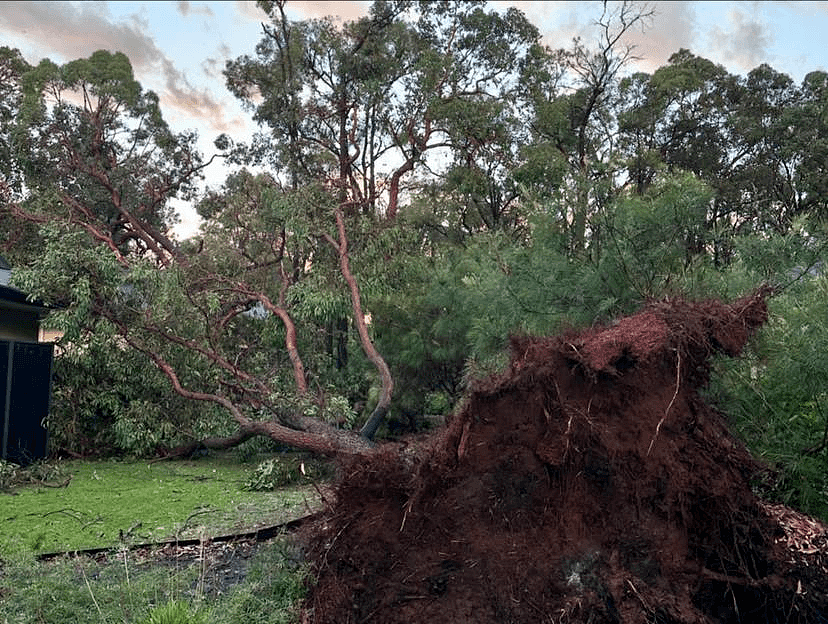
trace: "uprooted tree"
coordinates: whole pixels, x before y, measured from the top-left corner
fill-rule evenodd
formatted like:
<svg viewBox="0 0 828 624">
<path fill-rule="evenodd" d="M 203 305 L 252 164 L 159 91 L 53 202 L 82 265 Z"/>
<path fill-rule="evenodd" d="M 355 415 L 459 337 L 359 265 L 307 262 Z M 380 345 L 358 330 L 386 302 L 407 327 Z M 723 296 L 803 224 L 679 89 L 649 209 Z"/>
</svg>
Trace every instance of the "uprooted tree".
<svg viewBox="0 0 828 624">
<path fill-rule="evenodd" d="M 236 432 L 223 436 L 207 436 L 175 451 L 184 453 L 194 445 L 225 447 L 258 435 L 326 454 L 367 451 L 375 428 L 389 406 L 393 381 L 387 366 L 372 344 L 361 307 L 360 292 L 349 265 L 349 243 L 343 205 L 328 188 L 305 188 L 302 200 L 317 212 L 301 232 L 287 224 L 283 206 L 296 199 L 268 176 L 238 175 L 237 194 L 225 193 L 222 207 L 212 206 L 213 220 L 200 245 L 220 245 L 228 253 L 203 253 L 195 244 L 180 246 L 169 238 L 171 197 L 187 197 L 205 165 L 193 147 L 193 136 L 172 134 L 162 119 L 155 95 L 140 88 L 124 55 L 98 51 L 92 57 L 59 67 L 47 61 L 23 74 L 21 112 L 14 143 L 29 195 L 17 202 L 11 188 L 5 187 L 5 210 L 19 220 L 40 225 L 41 251 L 31 262 L 34 275 L 53 277 L 32 285 L 32 291 L 51 303 L 71 305 L 61 318 L 72 339 L 98 332 L 111 337 L 110 349 L 131 349 L 144 354 L 166 376 L 180 397 L 220 407 L 235 418 Z M 351 315 L 367 358 L 377 368 L 381 393 L 362 437 L 307 415 L 311 398 L 294 322 L 288 308 L 287 293 L 310 262 L 322 267 L 331 261 L 347 289 Z M 293 383 L 293 389 L 280 393 L 280 383 Z M 302 238 L 315 240 L 309 247 Z"/>
<path fill-rule="evenodd" d="M 399 261 L 393 240 L 402 192 L 431 149 L 445 148 L 452 163 L 419 199 L 430 213 L 406 250 L 436 259 L 438 295 L 400 324 L 403 347 L 427 352 L 472 335 L 444 328 L 459 310 L 474 330 L 506 310 L 548 320 L 578 306 L 594 320 L 630 303 L 631 284 L 638 300 L 661 293 L 712 255 L 717 266 L 734 256 L 733 240 L 710 240 L 718 219 L 759 230 L 765 218 L 748 218 L 755 205 L 775 205 L 759 187 L 742 220 L 731 207 L 704 221 L 714 203 L 699 176 L 728 175 L 725 146 L 708 169 L 692 166 L 698 130 L 678 138 L 669 123 L 653 135 L 666 144 L 630 141 L 647 136 L 661 108 L 674 113 L 669 87 L 694 83 L 672 78 L 699 67 L 698 59 L 682 53 L 669 71 L 626 87 L 653 91 L 645 109 L 621 110 L 639 98 L 602 97 L 603 87 L 615 89 L 612 66 L 563 96 L 555 85 L 554 56 L 540 55 L 542 89 L 533 91 L 535 127 L 542 140 L 533 154 L 520 150 L 519 92 L 510 66 L 533 60 L 522 55 L 537 33 L 513 10 L 503 19 L 473 3 L 400 3 L 377 3 L 369 17 L 338 29 L 328 20 L 295 26 L 286 20 L 282 3 L 263 3 L 274 23 L 266 29 L 259 59 L 241 59 L 227 68 L 231 87 L 270 127 L 273 139 L 229 151 L 237 159 L 270 156 L 276 175 L 237 172 L 198 202 L 205 224 L 201 239 L 178 244 L 170 235 L 173 198 L 191 198 L 204 166 L 190 134 L 174 134 L 163 121 L 156 96 L 140 87 L 125 56 L 103 52 L 59 67 L 47 61 L 34 68 L 3 48 L 0 69 L 14 84 L 1 89 L 3 221 L 34 226 L 13 234 L 38 239 L 20 285 L 47 302 L 67 305 L 57 315 L 67 333 L 65 358 L 109 351 L 126 354 L 118 373 L 124 381 L 149 375 L 148 361 L 176 391 L 142 416 L 153 427 L 163 420 L 191 442 L 173 451 L 232 445 L 257 435 L 346 459 L 336 498 L 309 539 L 320 582 L 311 595 L 312 617 L 321 621 L 438 621 L 729 622 L 741 619 L 817 621 L 825 612 L 823 560 L 784 548 L 805 538 L 785 522 L 793 512 L 761 504 L 749 487 L 759 468 L 700 395 L 712 352 L 737 353 L 766 314 L 763 292 L 732 304 L 667 301 L 614 325 L 544 340 L 516 340 L 510 369 L 477 385 L 445 429 L 423 444 L 372 446 L 370 438 L 389 407 L 394 378 L 374 343 L 362 299 L 366 287 L 399 296 L 382 280 L 403 279 L 376 267 Z M 603 153 L 601 131 L 623 117 L 627 151 L 593 171 L 580 165 Z M 806 178 L 790 180 L 795 195 L 820 198 L 823 147 L 815 140 Z M 336 426 L 359 418 L 348 383 L 366 400 L 362 435 Z M 825 76 L 811 76 L 813 120 L 821 119 Z M 420 31 L 397 18 L 416 7 L 435 11 L 415 20 Z M 136 421 L 147 401 L 104 393 L 106 402 L 131 401 Z M 534 212 L 518 199 L 521 188 L 546 203 Z M 347 378 L 357 357 L 372 380 Z M 466 353 L 446 357 L 455 378 Z M 630 173 L 626 191 L 618 187 L 625 155 Z M 664 166 L 691 169 L 696 175 L 666 175 Z M 362 356 L 347 342 L 352 322 Z M 185 404 L 202 414 L 187 423 Z M 691 91 L 682 100 L 711 103 Z M 527 164 L 518 185 L 514 166 Z M 585 273 L 596 289 L 584 294 Z M 480 312 L 463 308 L 476 297 Z M 813 223 L 801 235 L 811 244 Z M 507 240 L 507 254 L 491 244 Z"/>
<path fill-rule="evenodd" d="M 732 303 L 665 300 L 612 324 L 549 338 L 514 339 L 510 366 L 505 372 L 479 382 L 445 428 L 422 441 L 386 446 L 371 459 L 346 465 L 333 502 L 306 534 L 317 580 L 307 601 L 307 622 L 545 622 L 697 624 L 743 622 L 818 622 L 828 615 L 825 528 L 791 510 L 761 501 L 751 488 L 764 471 L 729 430 L 723 415 L 706 403 L 700 394 L 709 377 L 711 359 L 715 354 L 738 355 L 753 332 L 767 320 L 766 289 Z"/>
<path fill-rule="evenodd" d="M 155 95 L 140 88 L 124 55 L 103 52 L 59 67 L 47 61 L 31 68 L 17 51 L 0 47 L 0 248 L 17 268 L 15 280 L 28 292 L 67 306 L 52 317 L 66 332 L 58 364 L 58 397 L 67 439 L 77 452 L 103 447 L 138 453 L 233 444 L 256 432 L 331 453 L 364 450 L 395 389 L 392 415 L 447 414 L 468 379 L 499 357 L 511 331 L 546 335 L 565 323 L 588 324 L 620 314 L 666 292 L 734 294 L 820 259 L 820 215 L 824 214 L 826 74 L 814 71 L 800 86 L 764 66 L 743 79 L 683 50 L 656 72 L 620 79 L 618 69 L 631 55 L 622 35 L 645 20 L 649 10 L 631 2 L 597 4 L 599 43 L 593 52 L 577 41 L 569 51 L 540 46 L 536 30 L 518 10 L 493 11 L 480 2 L 374 2 L 365 18 L 339 24 L 333 19 L 290 21 L 283 2 L 261 2 L 268 21 L 254 53 L 227 63 L 226 85 L 249 109 L 264 130 L 246 147 L 223 136 L 216 144 L 234 164 L 266 165 L 271 174 L 233 173 L 219 190 L 195 192 L 203 167 L 190 133 L 173 134 L 164 121 Z M 200 240 L 178 242 L 171 233 L 176 199 L 195 199 L 205 223 Z M 794 400 L 806 414 L 818 415 L 823 390 L 810 387 Z M 341 430 L 365 423 L 363 439 Z"/>
<path fill-rule="evenodd" d="M 198 207 L 206 223 L 201 241 L 178 244 L 169 233 L 174 221 L 172 199 L 190 199 L 207 163 L 196 152 L 192 133 L 173 134 L 162 118 L 156 95 L 140 88 L 126 56 L 102 51 L 60 67 L 48 61 L 17 71 L 18 92 L 10 93 L 20 113 L 11 127 L 11 157 L 20 166 L 22 185 L 4 185 L 4 216 L 39 227 L 39 252 L 17 276 L 30 293 L 68 308 L 57 315 L 71 341 L 109 340 L 114 347 L 143 353 L 171 383 L 177 395 L 231 414 L 236 431 L 200 425 L 179 453 L 198 445 L 222 448 L 258 435 L 326 454 L 366 452 L 389 407 L 394 383 L 389 367 L 374 345 L 351 262 L 352 233 L 363 242 L 380 236 L 384 221 L 394 221 L 404 178 L 423 162 L 423 154 L 437 147 L 460 150 L 477 134 L 484 143 L 507 116 L 515 86 L 505 79 L 538 32 L 519 11 L 487 12 L 477 3 L 440 4 L 429 8 L 398 2 L 378 3 L 368 16 L 339 28 L 329 19 L 293 25 L 285 16 L 283 3 L 261 3 L 273 23 L 265 28 L 259 57 L 227 64 L 228 86 L 250 105 L 263 93 L 256 118 L 271 129 L 267 140 L 233 149 L 225 136 L 216 143 L 244 162 L 270 160 L 278 175 L 255 175 L 242 171 L 230 176 L 222 189 L 203 196 Z M 373 367 L 372 397 L 357 401 L 330 390 L 317 354 L 329 352 L 340 370 L 347 367 L 352 325 L 364 360 L 362 370 Z M 330 423 L 354 425 L 356 402 L 364 403 L 365 422 L 358 436 Z M 188 428 L 172 416 L 172 427 Z"/>
</svg>

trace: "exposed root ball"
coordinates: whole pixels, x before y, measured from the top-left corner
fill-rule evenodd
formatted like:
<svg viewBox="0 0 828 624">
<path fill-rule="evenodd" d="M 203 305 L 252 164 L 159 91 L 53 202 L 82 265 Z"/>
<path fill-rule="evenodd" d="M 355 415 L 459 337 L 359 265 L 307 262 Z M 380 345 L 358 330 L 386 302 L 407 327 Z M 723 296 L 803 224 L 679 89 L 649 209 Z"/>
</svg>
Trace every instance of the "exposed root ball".
<svg viewBox="0 0 828 624">
<path fill-rule="evenodd" d="M 509 371 L 479 383 L 445 429 L 418 444 L 386 446 L 371 457 L 345 465 L 334 506 L 305 536 L 317 576 L 306 605 L 306 621 L 320 623 L 587 622 L 591 623 L 826 622 L 828 578 L 818 551 L 810 554 L 790 548 L 790 517 L 756 499 L 748 483 L 761 468 L 731 435 L 721 415 L 702 401 L 697 390 L 708 381 L 710 355 L 718 351 L 736 357 L 751 334 L 768 318 L 763 291 L 733 303 L 672 301 L 657 303 L 610 326 L 544 339 L 515 338 Z"/>
</svg>

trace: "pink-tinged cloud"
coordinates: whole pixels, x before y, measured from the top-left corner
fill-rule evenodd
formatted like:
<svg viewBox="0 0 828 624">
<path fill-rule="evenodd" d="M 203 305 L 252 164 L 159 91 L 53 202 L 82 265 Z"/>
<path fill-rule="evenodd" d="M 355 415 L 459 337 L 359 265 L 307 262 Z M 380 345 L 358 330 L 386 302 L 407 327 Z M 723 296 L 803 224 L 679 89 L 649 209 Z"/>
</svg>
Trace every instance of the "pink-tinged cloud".
<svg viewBox="0 0 828 624">
<path fill-rule="evenodd" d="M 597 15 L 592 11 L 588 12 L 589 18 L 585 19 L 584 6 L 580 3 L 565 3 L 560 6 L 555 19 L 536 22 L 540 29 L 543 43 L 553 49 L 571 49 L 574 38 L 579 38 L 585 42 L 590 42 L 594 37 L 594 20 Z"/>
<path fill-rule="evenodd" d="M 79 4 L 34 2 L 4 3 L 0 18 L 0 30 L 24 39 L 32 49 L 29 53 L 38 57 L 26 59 L 33 63 L 38 63 L 41 57 L 51 57 L 58 62 L 87 57 L 99 49 L 124 52 L 130 60 L 138 80 L 147 87 L 152 76 L 160 73 L 164 87 L 158 90 L 163 109 L 177 109 L 192 118 L 196 118 L 218 132 L 228 132 L 239 127 L 238 120 L 226 121 L 222 104 L 207 90 L 194 88 L 186 77 L 158 47 L 152 37 L 148 35 L 146 23 L 137 15 L 123 21 L 114 21 L 105 4 L 92 2 Z"/>
<path fill-rule="evenodd" d="M 75 4 L 56 2 L 6 2 L 0 12 L 0 29 L 23 39 L 39 54 L 46 56 L 58 55 L 63 58 L 54 60 L 68 60 L 87 57 L 97 50 L 121 51 L 127 55 L 135 68 L 150 68 L 161 54 L 155 43 L 143 30 L 144 26 L 138 17 L 133 17 L 131 21 L 113 22 L 105 4 L 94 2 Z"/>
<path fill-rule="evenodd" d="M 627 54 L 628 49 L 631 57 L 628 66 L 636 71 L 652 71 L 664 64 L 671 54 L 681 47 L 688 47 L 694 32 L 694 16 L 691 2 L 638 2 L 631 6 L 627 19 L 639 16 L 616 45 L 615 52 L 620 55 Z M 611 35 L 616 33 L 619 27 L 618 12 L 622 9 L 619 2 L 610 2 L 604 7 L 600 2 L 586 3 L 562 2 L 513 2 L 501 1 L 492 4 L 500 9 L 513 6 L 523 11 L 529 20 L 539 28 L 542 43 L 553 49 L 572 50 L 575 38 L 588 50 L 597 50 L 603 45 L 606 34 L 600 22 L 609 25 Z"/>
<path fill-rule="evenodd" d="M 296 12 L 302 16 L 300 19 L 309 19 L 320 18 L 329 16 L 340 19 L 344 21 L 350 21 L 358 19 L 368 14 L 368 10 L 371 2 L 344 1 L 316 1 L 296 0 L 298 1 L 288 3 L 286 8 L 292 12 Z"/>
<path fill-rule="evenodd" d="M 652 3 L 654 14 L 644 29 L 633 29 L 624 40 L 634 47 L 633 54 L 640 59 L 635 64 L 636 70 L 652 73 L 658 68 L 666 64 L 669 58 L 680 49 L 685 48 L 699 54 L 697 41 L 698 29 L 694 2 L 676 1 L 672 2 L 658 2 Z"/>
<path fill-rule="evenodd" d="M 285 11 L 289 19 L 299 21 L 307 19 L 315 19 L 329 16 L 345 21 L 351 21 L 367 15 L 371 2 L 367 0 L 357 1 L 334 1 L 330 0 L 320 1 L 290 0 L 285 7 Z M 238 13 L 246 19 L 261 22 L 267 20 L 266 14 L 251 0 L 236 0 L 236 8 Z"/>
<path fill-rule="evenodd" d="M 199 89 L 191 85 L 185 74 L 177 69 L 169 59 L 164 58 L 162 62 L 165 81 L 165 88 L 161 96 L 165 109 L 175 109 L 186 118 L 197 119 L 207 124 L 214 130 L 218 132 L 232 132 L 243 128 L 243 123 L 240 127 L 237 120 L 226 121 L 225 116 L 225 105 L 214 97 L 208 89 Z"/>
</svg>

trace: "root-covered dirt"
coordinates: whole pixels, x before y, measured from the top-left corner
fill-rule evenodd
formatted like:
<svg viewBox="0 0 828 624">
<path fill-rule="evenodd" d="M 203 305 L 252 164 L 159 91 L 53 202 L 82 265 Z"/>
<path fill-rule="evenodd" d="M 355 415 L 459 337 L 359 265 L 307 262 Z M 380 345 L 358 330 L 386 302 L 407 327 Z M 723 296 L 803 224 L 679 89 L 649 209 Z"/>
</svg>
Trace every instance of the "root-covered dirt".
<svg viewBox="0 0 828 624">
<path fill-rule="evenodd" d="M 345 465 L 332 507 L 304 535 L 317 578 L 306 603 L 305 621 L 317 623 L 504 623 L 575 622 L 591 623 L 828 622 L 828 575 L 819 546 L 824 546 L 824 527 L 794 512 L 758 501 L 750 486 L 762 469 L 730 432 L 722 416 L 702 400 L 698 390 L 708 381 L 710 357 L 718 351 L 735 357 L 768 315 L 763 291 L 731 304 L 674 300 L 657 303 L 610 326 L 544 339 L 514 339 L 511 366 L 505 373 L 479 383 L 445 428 L 424 441 L 384 446 L 375 456 Z"/>
</svg>

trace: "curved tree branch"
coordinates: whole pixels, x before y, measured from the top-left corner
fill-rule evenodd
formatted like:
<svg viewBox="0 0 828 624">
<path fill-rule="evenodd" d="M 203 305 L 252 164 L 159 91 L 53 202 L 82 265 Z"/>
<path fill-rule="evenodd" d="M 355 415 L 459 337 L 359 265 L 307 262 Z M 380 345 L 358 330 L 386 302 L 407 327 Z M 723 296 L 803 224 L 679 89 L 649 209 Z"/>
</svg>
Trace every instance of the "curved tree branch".
<svg viewBox="0 0 828 624">
<path fill-rule="evenodd" d="M 307 393 L 307 384 L 304 367 L 297 346 L 297 335 L 295 325 L 290 315 L 284 305 L 284 285 L 279 294 L 280 305 L 274 304 L 270 298 L 263 293 L 244 287 L 239 286 L 235 290 L 241 294 L 257 299 L 270 312 L 279 317 L 285 328 L 285 346 L 292 364 L 297 391 L 303 395 Z"/>
<path fill-rule="evenodd" d="M 227 397 L 214 393 L 195 391 L 184 387 L 172 365 L 158 353 L 148 348 L 130 336 L 122 326 L 121 335 L 130 346 L 149 357 L 170 381 L 175 392 L 186 399 L 214 403 L 224 408 L 233 418 L 239 426 L 240 431 L 237 435 L 239 441 L 258 435 L 265 436 L 277 441 L 325 455 L 357 455 L 370 453 L 374 447 L 372 443 L 362 437 L 332 428 L 317 427 L 310 431 L 289 428 L 274 421 L 260 421 L 251 419 L 244 414 L 239 406 Z"/>
<path fill-rule="evenodd" d="M 369 440 L 373 439 L 378 428 L 388 411 L 394 386 L 394 382 L 388 365 L 376 349 L 369 335 L 362 308 L 360 292 L 356 280 L 351 271 L 348 254 L 348 241 L 345 228 L 344 215 L 341 207 L 336 207 L 335 212 L 339 240 L 335 241 L 330 235 L 325 235 L 326 239 L 338 253 L 341 273 L 349 288 L 355 324 L 360 338 L 361 345 L 366 355 L 376 368 L 380 376 L 382 386 L 378 402 L 373 412 L 360 431 L 360 435 Z"/>
</svg>

